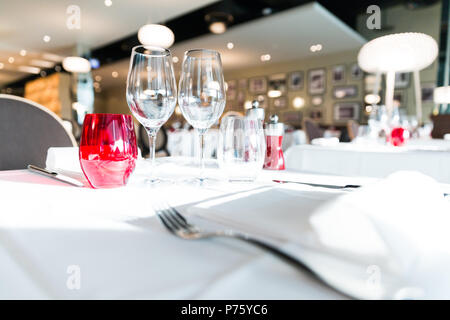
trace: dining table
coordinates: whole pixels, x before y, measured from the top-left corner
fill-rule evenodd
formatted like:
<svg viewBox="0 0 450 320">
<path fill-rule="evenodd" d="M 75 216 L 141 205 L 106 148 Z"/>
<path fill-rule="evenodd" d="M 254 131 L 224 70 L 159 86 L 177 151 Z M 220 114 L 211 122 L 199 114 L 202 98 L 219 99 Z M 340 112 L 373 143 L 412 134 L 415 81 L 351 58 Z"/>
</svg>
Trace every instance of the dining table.
<svg viewBox="0 0 450 320">
<path fill-rule="evenodd" d="M 112 189 L 92 189 L 77 167 L 60 165 L 57 170 L 84 183 L 85 187 L 77 187 L 25 170 L 0 171 L 0 259 L 0 299 L 345 299 L 345 296 L 324 286 L 304 272 L 249 244 L 231 239 L 185 240 L 175 237 L 161 224 L 155 214 L 157 206 L 164 203 L 175 208 L 197 225 L 207 229 L 233 228 L 265 240 L 298 257 L 318 271 L 344 285 L 365 286 L 371 275 L 368 271 L 373 262 L 348 259 L 321 245 L 311 223 L 311 216 L 324 205 L 355 191 L 344 188 L 330 188 L 326 186 L 360 185 L 364 187 L 378 183 L 379 179 L 371 177 L 357 177 L 317 174 L 291 170 L 277 171 L 263 170 L 255 182 L 249 183 L 229 183 L 215 160 L 208 160 L 205 173 L 211 180 L 207 185 L 191 185 L 185 180 L 196 174 L 197 162 L 191 157 L 166 157 L 157 159 L 156 174 L 167 181 L 157 186 L 144 182 L 150 168 L 147 160 L 138 159 L 135 170 L 126 186 Z"/>
</svg>

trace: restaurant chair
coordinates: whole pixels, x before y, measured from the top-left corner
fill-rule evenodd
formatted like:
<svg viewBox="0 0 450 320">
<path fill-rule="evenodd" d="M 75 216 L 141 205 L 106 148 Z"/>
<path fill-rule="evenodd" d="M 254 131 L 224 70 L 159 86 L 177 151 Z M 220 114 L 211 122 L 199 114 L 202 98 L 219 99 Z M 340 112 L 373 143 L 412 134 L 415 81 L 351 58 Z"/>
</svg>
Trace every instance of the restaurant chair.
<svg viewBox="0 0 450 320">
<path fill-rule="evenodd" d="M 166 156 L 170 156 L 170 153 L 167 148 L 168 138 L 167 132 L 165 128 L 161 127 L 157 133 L 156 139 L 155 154 L 161 152 L 165 152 Z M 138 145 L 142 152 L 142 156 L 145 157 L 149 155 L 149 141 L 147 132 L 145 128 L 141 125 L 139 125 L 138 140 Z"/>
<path fill-rule="evenodd" d="M 314 120 L 310 119 L 304 119 L 303 124 L 303 128 L 305 132 L 306 138 L 307 143 L 311 143 L 312 140 L 318 138 L 322 138 L 324 135 L 324 130 L 319 127 L 318 125 Z"/>
<path fill-rule="evenodd" d="M 353 120 L 349 120 L 347 123 L 347 128 L 348 134 L 350 141 L 354 140 L 358 135 L 360 124 Z"/>
<path fill-rule="evenodd" d="M 53 112 L 41 105 L 30 100 L 15 96 L 4 94 L 0 94 L 0 170 L 4 170 L 25 169 L 28 164 L 33 164 L 44 168 L 48 147 L 77 147 L 76 142 L 72 134 L 66 130 L 61 119 Z"/>
</svg>

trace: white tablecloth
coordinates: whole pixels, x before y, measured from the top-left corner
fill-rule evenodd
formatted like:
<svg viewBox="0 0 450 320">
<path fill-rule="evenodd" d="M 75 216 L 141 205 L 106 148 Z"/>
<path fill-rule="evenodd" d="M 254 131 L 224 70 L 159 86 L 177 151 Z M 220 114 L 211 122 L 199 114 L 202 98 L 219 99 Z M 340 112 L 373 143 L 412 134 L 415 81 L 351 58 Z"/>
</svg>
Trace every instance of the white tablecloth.
<svg viewBox="0 0 450 320">
<path fill-rule="evenodd" d="M 443 148 L 443 142 L 439 143 L 431 140 L 428 142 L 418 142 L 412 141 L 404 147 L 396 147 L 365 143 L 341 143 L 331 146 L 316 146 L 306 145 L 294 146 L 288 149 L 285 153 L 286 166 L 288 169 L 309 172 L 328 174 L 351 176 L 361 176 L 382 178 L 394 172 L 401 170 L 409 170 L 418 171 L 432 177 L 438 181 L 444 183 L 450 183 L 450 149 Z"/>
<path fill-rule="evenodd" d="M 97 190 L 73 187 L 45 177 L 22 170 L 0 172 L 0 262 L 0 298 L 127 299 L 145 298 L 160 299 L 332 299 L 343 297 L 322 287 L 303 273 L 252 247 L 232 240 L 185 241 L 177 238 L 167 232 L 154 215 L 152 205 L 165 199 L 197 223 L 216 226 L 222 222 L 208 217 L 220 216 L 220 211 L 228 212 L 238 219 L 242 216 L 244 224 L 257 236 L 264 234 L 266 239 L 315 263 L 318 268 L 328 268 L 345 280 L 340 271 L 341 264 L 313 250 L 316 242 L 308 218 L 317 207 L 349 192 L 294 184 L 275 184 L 271 179 L 290 180 L 341 185 L 350 184 L 371 184 L 375 179 L 322 176 L 300 173 L 264 171 L 257 182 L 252 184 L 220 184 L 199 188 L 180 183 L 153 188 L 141 185 L 146 173 L 147 162 L 139 161 L 138 166 L 128 185 L 122 188 Z M 190 159 L 158 158 L 159 165 L 157 175 L 177 179 L 184 179 L 196 174 Z M 367 264 L 351 268 L 351 277 L 367 278 Z M 222 173 L 213 167 L 207 170 L 208 176 L 220 178 Z M 270 212 L 270 216 L 258 217 L 262 209 Z M 279 223 L 284 224 L 280 231 L 276 231 Z M 286 234 L 292 235 L 291 240 L 287 241 Z M 253 222 L 258 222 L 257 227 L 252 228 Z"/>
</svg>

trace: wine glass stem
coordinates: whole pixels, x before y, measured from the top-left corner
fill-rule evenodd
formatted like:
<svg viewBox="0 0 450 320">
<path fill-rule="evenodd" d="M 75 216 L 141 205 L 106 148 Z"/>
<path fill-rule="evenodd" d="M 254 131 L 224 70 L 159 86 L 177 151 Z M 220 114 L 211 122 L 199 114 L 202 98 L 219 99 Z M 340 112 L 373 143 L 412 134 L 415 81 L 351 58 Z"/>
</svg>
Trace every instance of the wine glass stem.
<svg viewBox="0 0 450 320">
<path fill-rule="evenodd" d="M 150 180 L 152 180 L 156 177 L 154 177 L 155 165 L 155 156 L 156 140 L 157 130 L 159 129 L 154 129 L 150 128 L 152 129 L 147 129 L 149 141 L 149 153 L 151 168 L 150 176 Z"/>
<path fill-rule="evenodd" d="M 205 171 L 204 154 L 204 150 L 205 134 L 207 130 L 208 129 L 197 129 L 197 130 L 199 137 L 199 153 L 200 169 L 199 178 L 202 182 L 205 178 Z"/>
</svg>

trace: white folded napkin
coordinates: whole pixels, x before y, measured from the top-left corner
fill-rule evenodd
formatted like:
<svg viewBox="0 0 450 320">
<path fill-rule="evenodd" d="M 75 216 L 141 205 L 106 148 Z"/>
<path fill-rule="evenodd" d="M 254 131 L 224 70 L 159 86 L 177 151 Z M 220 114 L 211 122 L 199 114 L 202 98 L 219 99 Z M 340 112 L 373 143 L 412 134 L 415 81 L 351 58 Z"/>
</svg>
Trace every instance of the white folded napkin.
<svg viewBox="0 0 450 320">
<path fill-rule="evenodd" d="M 446 270 L 450 270 L 450 205 L 444 198 L 440 186 L 433 179 L 416 172 L 397 172 L 385 179 L 337 199 L 321 207 L 312 215 L 310 222 L 322 245 L 328 248 L 358 257 L 365 257 L 369 267 L 370 256 L 382 256 L 386 263 L 382 266 L 378 266 L 382 275 L 384 271 L 402 277 L 404 282 L 421 289 L 423 298 L 450 298 L 450 274 Z"/>
<path fill-rule="evenodd" d="M 46 165 L 46 169 L 54 171 L 60 171 L 62 170 L 72 172 L 78 172 L 76 173 L 82 172 L 80 165 L 79 158 L 79 147 L 50 147 L 47 152 Z"/>
<path fill-rule="evenodd" d="M 256 187 L 252 190 L 233 193 L 226 196 L 192 205 L 179 207 L 182 212 L 252 234 L 282 246 L 306 261 L 319 273 L 337 286 L 360 298 L 450 298 L 450 276 L 442 273 L 450 268 L 450 233 L 450 205 L 444 198 L 440 186 L 430 178 L 419 173 L 409 172 L 399 172 L 379 182 L 375 182 L 354 191 L 343 191 L 292 184 Z M 440 279 L 433 278 L 428 275 L 439 275 Z"/>
</svg>

